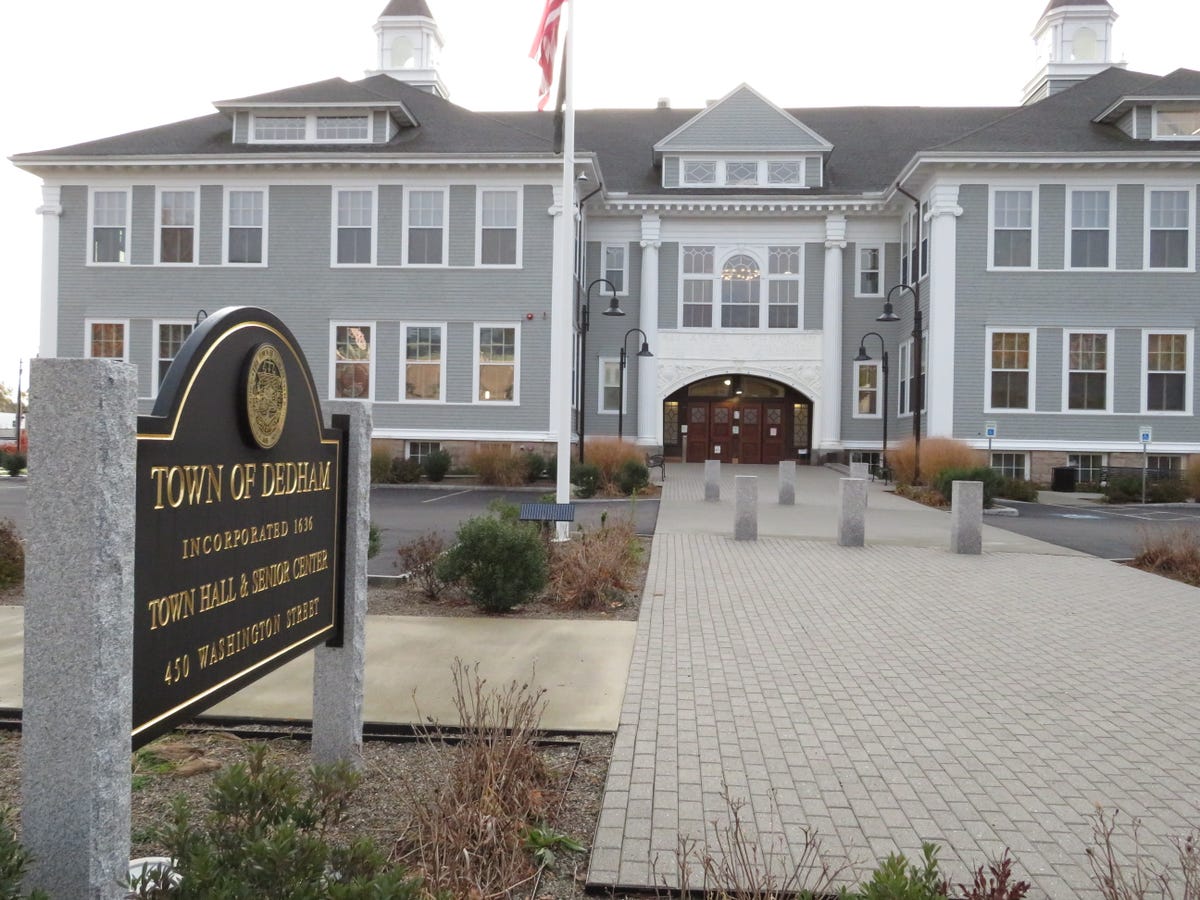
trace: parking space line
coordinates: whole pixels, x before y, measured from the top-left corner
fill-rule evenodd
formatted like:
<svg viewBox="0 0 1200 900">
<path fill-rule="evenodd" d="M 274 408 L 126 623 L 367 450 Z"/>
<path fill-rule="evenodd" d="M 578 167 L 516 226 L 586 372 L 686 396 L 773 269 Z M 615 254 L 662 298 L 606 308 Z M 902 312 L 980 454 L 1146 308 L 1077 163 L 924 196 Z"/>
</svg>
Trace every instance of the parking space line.
<svg viewBox="0 0 1200 900">
<path fill-rule="evenodd" d="M 435 502 L 468 493 L 472 493 L 472 490 L 461 490 L 459 491 L 421 501 L 421 502 L 426 504 Z"/>
</svg>

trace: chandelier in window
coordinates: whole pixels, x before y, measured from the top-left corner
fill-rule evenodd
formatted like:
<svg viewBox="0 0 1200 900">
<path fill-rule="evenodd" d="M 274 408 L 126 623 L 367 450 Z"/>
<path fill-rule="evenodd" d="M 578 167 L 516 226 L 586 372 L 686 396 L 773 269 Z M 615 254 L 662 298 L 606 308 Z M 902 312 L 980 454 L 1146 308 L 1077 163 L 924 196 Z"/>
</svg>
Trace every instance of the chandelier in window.
<svg viewBox="0 0 1200 900">
<path fill-rule="evenodd" d="M 757 281 L 760 277 L 760 270 L 758 265 L 751 256 L 740 254 L 730 258 L 722 268 L 721 278 L 725 281 Z"/>
</svg>

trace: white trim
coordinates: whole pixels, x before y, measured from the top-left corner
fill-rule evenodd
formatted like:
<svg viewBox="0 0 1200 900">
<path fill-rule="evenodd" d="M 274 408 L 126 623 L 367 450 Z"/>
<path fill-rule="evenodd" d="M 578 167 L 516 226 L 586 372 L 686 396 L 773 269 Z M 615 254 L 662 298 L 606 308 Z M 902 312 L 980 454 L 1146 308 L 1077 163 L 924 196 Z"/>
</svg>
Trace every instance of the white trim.
<svg viewBox="0 0 1200 900">
<path fill-rule="evenodd" d="M 1047 451 L 1069 453 L 1141 453 L 1141 444 L 1133 439 L 1125 441 L 1093 441 L 993 439 L 992 448 L 996 451 L 1034 452 Z M 1171 443 L 1155 441 L 1151 446 L 1157 453 L 1164 454 L 1186 453 L 1191 454 L 1200 453 L 1200 441 L 1190 444 L 1177 442 Z M 987 439 L 973 436 L 959 438 L 974 448 L 986 450 L 988 446 Z M 1129 433 L 1135 435 L 1136 424 L 1132 414 L 1123 418 L 1129 422 Z"/>
<path fill-rule="evenodd" d="M 1195 368 L 1194 358 L 1195 352 L 1194 329 L 1188 328 L 1143 328 L 1141 334 L 1141 353 L 1139 365 L 1140 381 L 1140 414 L 1147 416 L 1191 416 L 1193 408 L 1194 378 Z M 1185 409 L 1178 411 L 1148 410 L 1148 377 L 1150 373 L 1148 365 L 1148 338 L 1150 334 L 1183 335 L 1188 339 L 1185 354 L 1187 365 L 1184 375 L 1185 381 Z"/>
<path fill-rule="evenodd" d="M 1143 269 L 1149 273 L 1196 272 L 1196 238 L 1197 192 L 1195 183 L 1174 185 L 1145 184 L 1143 192 L 1144 196 L 1143 241 Z M 1151 222 L 1152 194 L 1164 192 L 1177 192 L 1185 194 L 1188 198 L 1187 263 L 1184 267 L 1151 267 L 1151 231 L 1167 229 L 1152 229 Z"/>
<path fill-rule="evenodd" d="M 857 242 L 855 249 L 855 280 L 853 297 L 858 298 L 879 298 L 884 296 L 885 258 L 886 244 L 882 242 Z M 863 273 L 873 270 L 863 270 L 862 265 L 862 254 L 863 250 L 876 250 L 878 254 L 877 285 L 878 283 L 878 291 L 871 293 L 861 291 Z"/>
<path fill-rule="evenodd" d="M 40 302 L 40 325 L 38 337 L 38 351 L 40 356 L 53 357 L 58 355 L 59 286 L 61 253 L 60 238 L 60 221 L 63 211 L 61 204 L 61 186 L 43 183 L 41 190 L 42 203 L 35 211 L 42 219 L 41 279 Z"/>
<path fill-rule="evenodd" d="M 198 185 L 175 186 L 169 185 L 156 185 L 155 190 L 154 225 L 154 265 L 173 267 L 198 266 L 201 249 L 200 233 L 201 211 L 201 191 Z M 193 232 L 192 262 L 163 262 L 161 258 L 162 206 L 162 196 L 164 192 L 175 193 L 192 193 L 194 197 L 194 222 L 191 227 Z"/>
<path fill-rule="evenodd" d="M 102 317 L 98 318 L 84 318 L 84 341 L 83 358 L 92 358 L 91 348 L 91 329 L 93 325 L 102 324 L 113 324 L 122 326 L 123 334 L 123 354 L 122 361 L 130 362 L 130 320 L 126 319 Z"/>
<path fill-rule="evenodd" d="M 985 330 L 984 390 L 983 411 L 989 414 L 1025 414 L 1036 412 L 1036 375 L 1037 327 L 987 326 Z M 1029 403 L 1027 407 L 1003 407 L 995 408 L 991 406 L 992 383 L 992 337 L 998 333 L 1029 334 L 1028 399 Z M 1019 370 L 1002 370 L 1006 371 L 1021 371 Z"/>
<path fill-rule="evenodd" d="M 402 238 L 401 265 L 405 267 L 435 269 L 449 267 L 449 187 L 445 185 L 427 185 L 413 183 L 404 185 L 402 196 L 402 216 L 401 220 Z M 438 263 L 410 263 L 409 258 L 410 203 L 414 192 L 431 193 L 440 193 L 442 200 L 442 261 Z"/>
<path fill-rule="evenodd" d="M 1062 374 L 1061 413 L 1071 415 L 1113 415 L 1114 403 L 1115 369 L 1115 329 L 1082 327 L 1076 328 L 1064 327 L 1062 331 Z M 1076 334 L 1106 335 L 1106 407 L 1101 410 L 1073 409 L 1069 408 L 1069 378 L 1072 371 L 1070 367 L 1070 337 Z"/>
<path fill-rule="evenodd" d="M 376 362 L 378 339 L 378 328 L 375 320 L 350 319 L 329 319 L 327 398 L 331 400 L 338 399 L 353 399 L 374 401 L 377 369 Z M 344 398 L 336 396 L 336 368 L 337 364 L 336 341 L 337 327 L 367 327 L 370 331 L 369 357 L 367 361 L 369 390 L 366 398 Z"/>
<path fill-rule="evenodd" d="M 268 264 L 270 189 L 266 186 L 243 186 L 239 184 L 225 184 L 223 188 L 222 211 L 222 234 L 221 265 L 237 268 L 266 268 Z M 229 235 L 231 226 L 230 194 L 234 192 L 244 193 L 261 192 L 263 199 L 263 212 L 261 229 L 262 233 L 262 258 L 260 262 L 235 263 L 229 261 Z"/>
<path fill-rule="evenodd" d="M 448 329 L 446 322 L 403 321 L 400 324 L 400 348 L 399 403 L 406 405 L 445 405 L 447 391 L 446 376 L 448 349 L 447 341 Z M 439 395 L 436 400 L 414 399 L 410 400 L 406 396 L 407 391 L 406 372 L 408 363 L 407 354 L 407 328 L 438 328 L 441 334 L 440 353 Z"/>
<path fill-rule="evenodd" d="M 151 362 L 151 380 L 152 392 L 151 396 L 156 397 L 161 387 L 161 383 L 159 375 L 159 363 L 164 360 L 159 356 L 160 340 L 159 328 L 164 325 L 189 325 L 194 331 L 195 325 L 194 319 L 180 318 L 152 319 L 150 358 Z"/>
<path fill-rule="evenodd" d="M 332 186 L 331 197 L 330 246 L 330 266 L 334 268 L 364 268 L 376 266 L 378 259 L 378 218 L 379 214 L 378 185 L 372 184 L 349 185 L 340 184 Z M 338 231 L 339 195 L 343 192 L 369 192 L 372 198 L 371 237 L 371 261 L 367 263 L 339 263 L 337 258 L 338 250 Z M 363 227 L 361 226 L 345 226 L 349 227 Z"/>
<path fill-rule="evenodd" d="M 1039 234 L 1039 185 L 1021 185 L 993 184 L 989 187 L 987 215 L 987 249 L 986 270 L 990 272 L 1014 272 L 1037 271 L 1039 264 L 1038 254 Z M 995 197 L 997 192 L 1029 192 L 1031 196 L 1031 261 L 1029 266 L 996 266 L 995 261 Z M 1070 244 L 1068 239 L 1064 255 L 1069 255 Z M 1069 207 L 1065 212 L 1069 221 Z"/>
<path fill-rule="evenodd" d="M 1076 272 L 1101 272 L 1114 271 L 1116 267 L 1116 213 L 1117 193 L 1115 185 L 1093 184 L 1066 185 L 1064 255 L 1063 271 Z M 1101 267 L 1072 266 L 1073 207 L 1073 197 L 1080 193 L 1106 193 L 1108 197 L 1108 219 L 1107 223 L 1108 241 L 1108 265 Z M 1098 229 L 1082 228 L 1084 232 Z"/>
<path fill-rule="evenodd" d="M 607 264 L 607 252 L 610 247 L 622 249 L 622 289 L 616 292 L 616 296 L 627 296 L 629 292 L 629 243 L 624 241 L 606 241 L 601 243 L 600 256 L 600 268 L 602 277 L 607 278 L 610 270 Z"/>
<path fill-rule="evenodd" d="M 598 375 L 597 382 L 599 386 L 596 412 L 600 415 L 618 415 L 618 409 L 608 409 L 604 407 L 605 380 L 606 368 L 608 364 L 619 366 L 619 357 L 599 357 L 598 362 Z M 625 378 L 623 384 L 618 384 L 623 388 L 621 398 L 621 413 L 628 414 L 627 398 L 630 378 Z"/>
<path fill-rule="evenodd" d="M 271 115 L 250 111 L 246 144 L 267 145 L 327 144 L 332 145 L 367 144 L 373 143 L 373 117 L 374 109 L 363 109 L 343 108 L 345 112 L 341 111 L 331 116 L 325 113 L 288 113 Z M 364 118 L 368 121 L 366 138 L 345 138 L 321 139 L 317 137 L 317 118 L 343 117 Z M 256 122 L 257 118 L 292 118 L 305 120 L 305 137 L 290 139 L 260 139 L 255 136 Z M 314 104 L 309 103 L 304 105 L 311 109 Z"/>
<path fill-rule="evenodd" d="M 995 448 L 993 440 L 993 446 L 987 462 L 987 467 L 999 472 L 1001 470 L 994 465 L 993 458 L 995 454 L 1005 454 L 1014 456 L 1019 455 L 1023 457 L 1023 471 L 1022 480 L 1026 481 L 1030 480 L 1031 459 L 1031 452 L 1024 449 L 1012 450 Z"/>
<path fill-rule="evenodd" d="M 805 293 L 804 286 L 805 248 L 808 241 L 799 238 L 762 241 L 757 240 L 752 244 L 722 244 L 707 238 L 691 239 L 684 237 L 673 236 L 669 239 L 677 242 L 679 247 L 677 266 L 678 301 L 676 322 L 673 329 L 686 333 L 765 334 L 798 333 L 804 331 Z M 753 328 L 727 327 L 722 325 L 722 271 L 726 263 L 735 255 L 745 255 L 751 257 L 759 268 L 759 325 Z M 798 323 L 796 328 L 769 328 L 770 300 L 770 282 L 772 281 L 794 281 L 798 283 Z M 712 284 L 712 326 L 687 326 L 683 324 L 685 300 L 683 286 L 685 278 L 690 281 L 710 280 Z M 713 272 L 709 275 L 684 275 L 684 247 L 710 248 L 713 252 Z M 796 275 L 769 275 L 771 247 L 793 247 L 798 249 L 799 267 Z M 744 304 L 730 304 L 739 307 Z"/>
<path fill-rule="evenodd" d="M 521 325 L 519 321 L 509 322 L 477 322 L 473 324 L 472 383 L 471 404 L 490 407 L 495 406 L 520 406 L 521 346 Z M 480 350 L 480 332 L 482 328 L 512 328 L 514 332 L 513 391 L 513 400 L 479 400 Z"/>
<path fill-rule="evenodd" d="M 131 264 L 132 238 L 132 186 L 116 186 L 112 187 L 89 185 L 87 204 L 87 224 L 85 236 L 85 265 L 99 267 L 126 266 Z M 125 197 L 125 262 L 99 262 L 93 261 L 94 200 L 95 194 L 99 193 L 123 193 Z"/>
<path fill-rule="evenodd" d="M 852 360 L 851 405 L 851 418 L 863 420 L 878 420 L 882 418 L 883 406 L 881 383 L 882 374 L 880 360 L 868 360 L 864 361 Z M 871 367 L 876 369 L 876 378 L 874 390 L 876 412 L 872 414 L 859 412 L 859 393 L 861 389 L 859 377 L 860 370 L 865 367 Z"/>
<path fill-rule="evenodd" d="M 475 264 L 476 268 L 495 269 L 519 269 L 523 267 L 523 232 L 524 186 L 501 186 L 477 185 L 476 190 L 475 223 Z M 482 263 L 483 206 L 482 201 L 484 193 L 516 193 L 515 258 L 513 263 Z"/>
</svg>

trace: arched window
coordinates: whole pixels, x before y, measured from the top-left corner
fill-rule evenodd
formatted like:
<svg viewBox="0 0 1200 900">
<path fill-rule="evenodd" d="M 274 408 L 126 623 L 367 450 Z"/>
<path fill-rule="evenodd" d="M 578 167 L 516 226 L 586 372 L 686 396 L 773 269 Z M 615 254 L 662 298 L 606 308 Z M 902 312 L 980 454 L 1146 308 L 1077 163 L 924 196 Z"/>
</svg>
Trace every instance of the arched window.
<svg viewBox="0 0 1200 900">
<path fill-rule="evenodd" d="M 1074 33 L 1072 40 L 1072 60 L 1078 62 L 1087 62 L 1096 61 L 1098 56 L 1097 35 L 1090 27 L 1080 27 Z"/>
<path fill-rule="evenodd" d="M 391 43 L 391 68 L 412 68 L 415 63 L 415 52 L 411 40 L 405 36 L 397 36 Z"/>
<path fill-rule="evenodd" d="M 760 301 L 761 273 L 758 263 L 747 254 L 735 254 L 726 261 L 721 271 L 721 327 L 736 328 L 760 328 Z"/>
</svg>

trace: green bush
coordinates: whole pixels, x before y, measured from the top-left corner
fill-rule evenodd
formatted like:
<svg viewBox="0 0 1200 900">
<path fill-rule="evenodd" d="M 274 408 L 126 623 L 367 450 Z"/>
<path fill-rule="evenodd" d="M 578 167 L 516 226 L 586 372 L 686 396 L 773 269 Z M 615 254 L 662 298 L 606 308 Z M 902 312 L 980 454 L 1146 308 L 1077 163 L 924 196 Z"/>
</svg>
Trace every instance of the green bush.
<svg viewBox="0 0 1200 900">
<path fill-rule="evenodd" d="M 418 461 L 411 459 L 395 458 L 391 465 L 391 473 L 393 483 L 409 484 L 418 482 L 421 476 L 422 466 Z"/>
<path fill-rule="evenodd" d="M 997 472 L 989 467 L 980 466 L 969 468 L 951 468 L 943 470 L 933 479 L 932 485 L 949 503 L 952 499 L 952 485 L 954 481 L 978 481 L 983 483 L 983 508 L 990 508 L 1004 478 Z"/>
<path fill-rule="evenodd" d="M 1022 479 L 1002 477 L 995 496 L 1007 499 L 1034 503 L 1038 502 L 1038 492 L 1039 488 L 1036 483 Z"/>
<path fill-rule="evenodd" d="M 1156 481 L 1146 481 L 1146 501 L 1150 503 L 1174 503 L 1187 501 L 1191 495 L 1191 489 L 1180 479 L 1165 479 Z M 1140 503 L 1142 499 L 1142 480 L 1140 476 L 1116 476 L 1102 489 L 1107 501 L 1111 503 Z"/>
<path fill-rule="evenodd" d="M 576 495 L 581 498 L 589 498 L 594 496 L 600 488 L 602 475 L 599 467 L 590 463 L 575 463 L 571 470 L 571 482 L 576 488 Z"/>
<path fill-rule="evenodd" d="M 441 482 L 449 471 L 452 464 L 452 458 L 447 451 L 439 449 L 428 454 L 422 462 L 421 466 L 426 478 L 431 482 L 436 483 Z"/>
<path fill-rule="evenodd" d="M 374 558 L 380 552 L 381 546 L 381 530 L 373 521 L 369 526 L 368 551 L 368 559 Z"/>
<path fill-rule="evenodd" d="M 27 462 L 25 454 L 16 453 L 11 454 L 7 454 L 4 462 L 4 466 L 10 476 L 18 476 L 26 467 Z"/>
<path fill-rule="evenodd" d="M 24 546 L 14 523 L 10 520 L 1 520 L 0 525 L 0 589 L 24 582 L 25 558 Z"/>
<path fill-rule="evenodd" d="M 1147 486 L 1147 501 L 1154 503 L 1174 503 L 1185 502 L 1189 497 L 1190 491 L 1186 484 L 1178 479 L 1165 479 L 1163 480 L 1149 482 Z"/>
<path fill-rule="evenodd" d="M 649 483 L 649 469 L 642 461 L 627 458 L 621 465 L 617 472 L 615 481 L 623 494 L 630 495 L 647 487 Z"/>
<path fill-rule="evenodd" d="M 441 558 L 437 565 L 437 576 L 446 582 L 462 582 L 469 598 L 482 609 L 489 612 L 503 612 L 531 599 L 545 587 L 547 579 L 546 551 L 535 527 L 494 516 L 482 516 L 466 520 L 458 529 L 456 545 Z"/>
<path fill-rule="evenodd" d="M 381 449 L 372 451 L 371 458 L 371 481 L 375 484 L 392 484 L 392 456 L 390 452 Z"/>
<path fill-rule="evenodd" d="M 526 452 L 521 455 L 522 463 L 524 467 L 525 481 L 528 483 L 533 483 L 541 478 L 546 470 L 546 460 L 541 454 L 532 452 Z"/>
<path fill-rule="evenodd" d="M 927 842 L 922 845 L 923 865 L 910 864 L 903 854 L 893 854 L 878 865 L 868 881 L 859 886 L 858 890 L 843 892 L 843 900 L 934 900 L 948 896 L 950 883 L 940 874 L 937 857 L 938 849 L 936 845 Z"/>
<path fill-rule="evenodd" d="M 364 900 L 381 897 L 416 900 L 424 895 L 422 882 L 389 865 L 384 854 L 367 838 L 344 843 L 332 839 L 329 832 L 346 821 L 350 798 L 361 779 L 347 764 L 314 768 L 306 787 L 295 773 L 266 761 L 266 746 L 251 746 L 249 762 L 236 764 L 215 777 L 206 799 L 211 810 L 198 822 L 186 797 L 175 800 L 172 822 L 161 836 L 180 883 L 165 893 L 153 884 L 133 885 L 139 897 L 203 898 L 286 897 L 298 900 Z"/>
<path fill-rule="evenodd" d="M 11 824 L 13 813 L 9 808 L 0 809 L 0 900 L 18 900 L 21 896 L 21 885 L 31 860 L 29 853 L 19 843 Z M 30 897 L 34 900 L 43 900 L 47 896 L 41 892 L 34 892 Z"/>
</svg>

